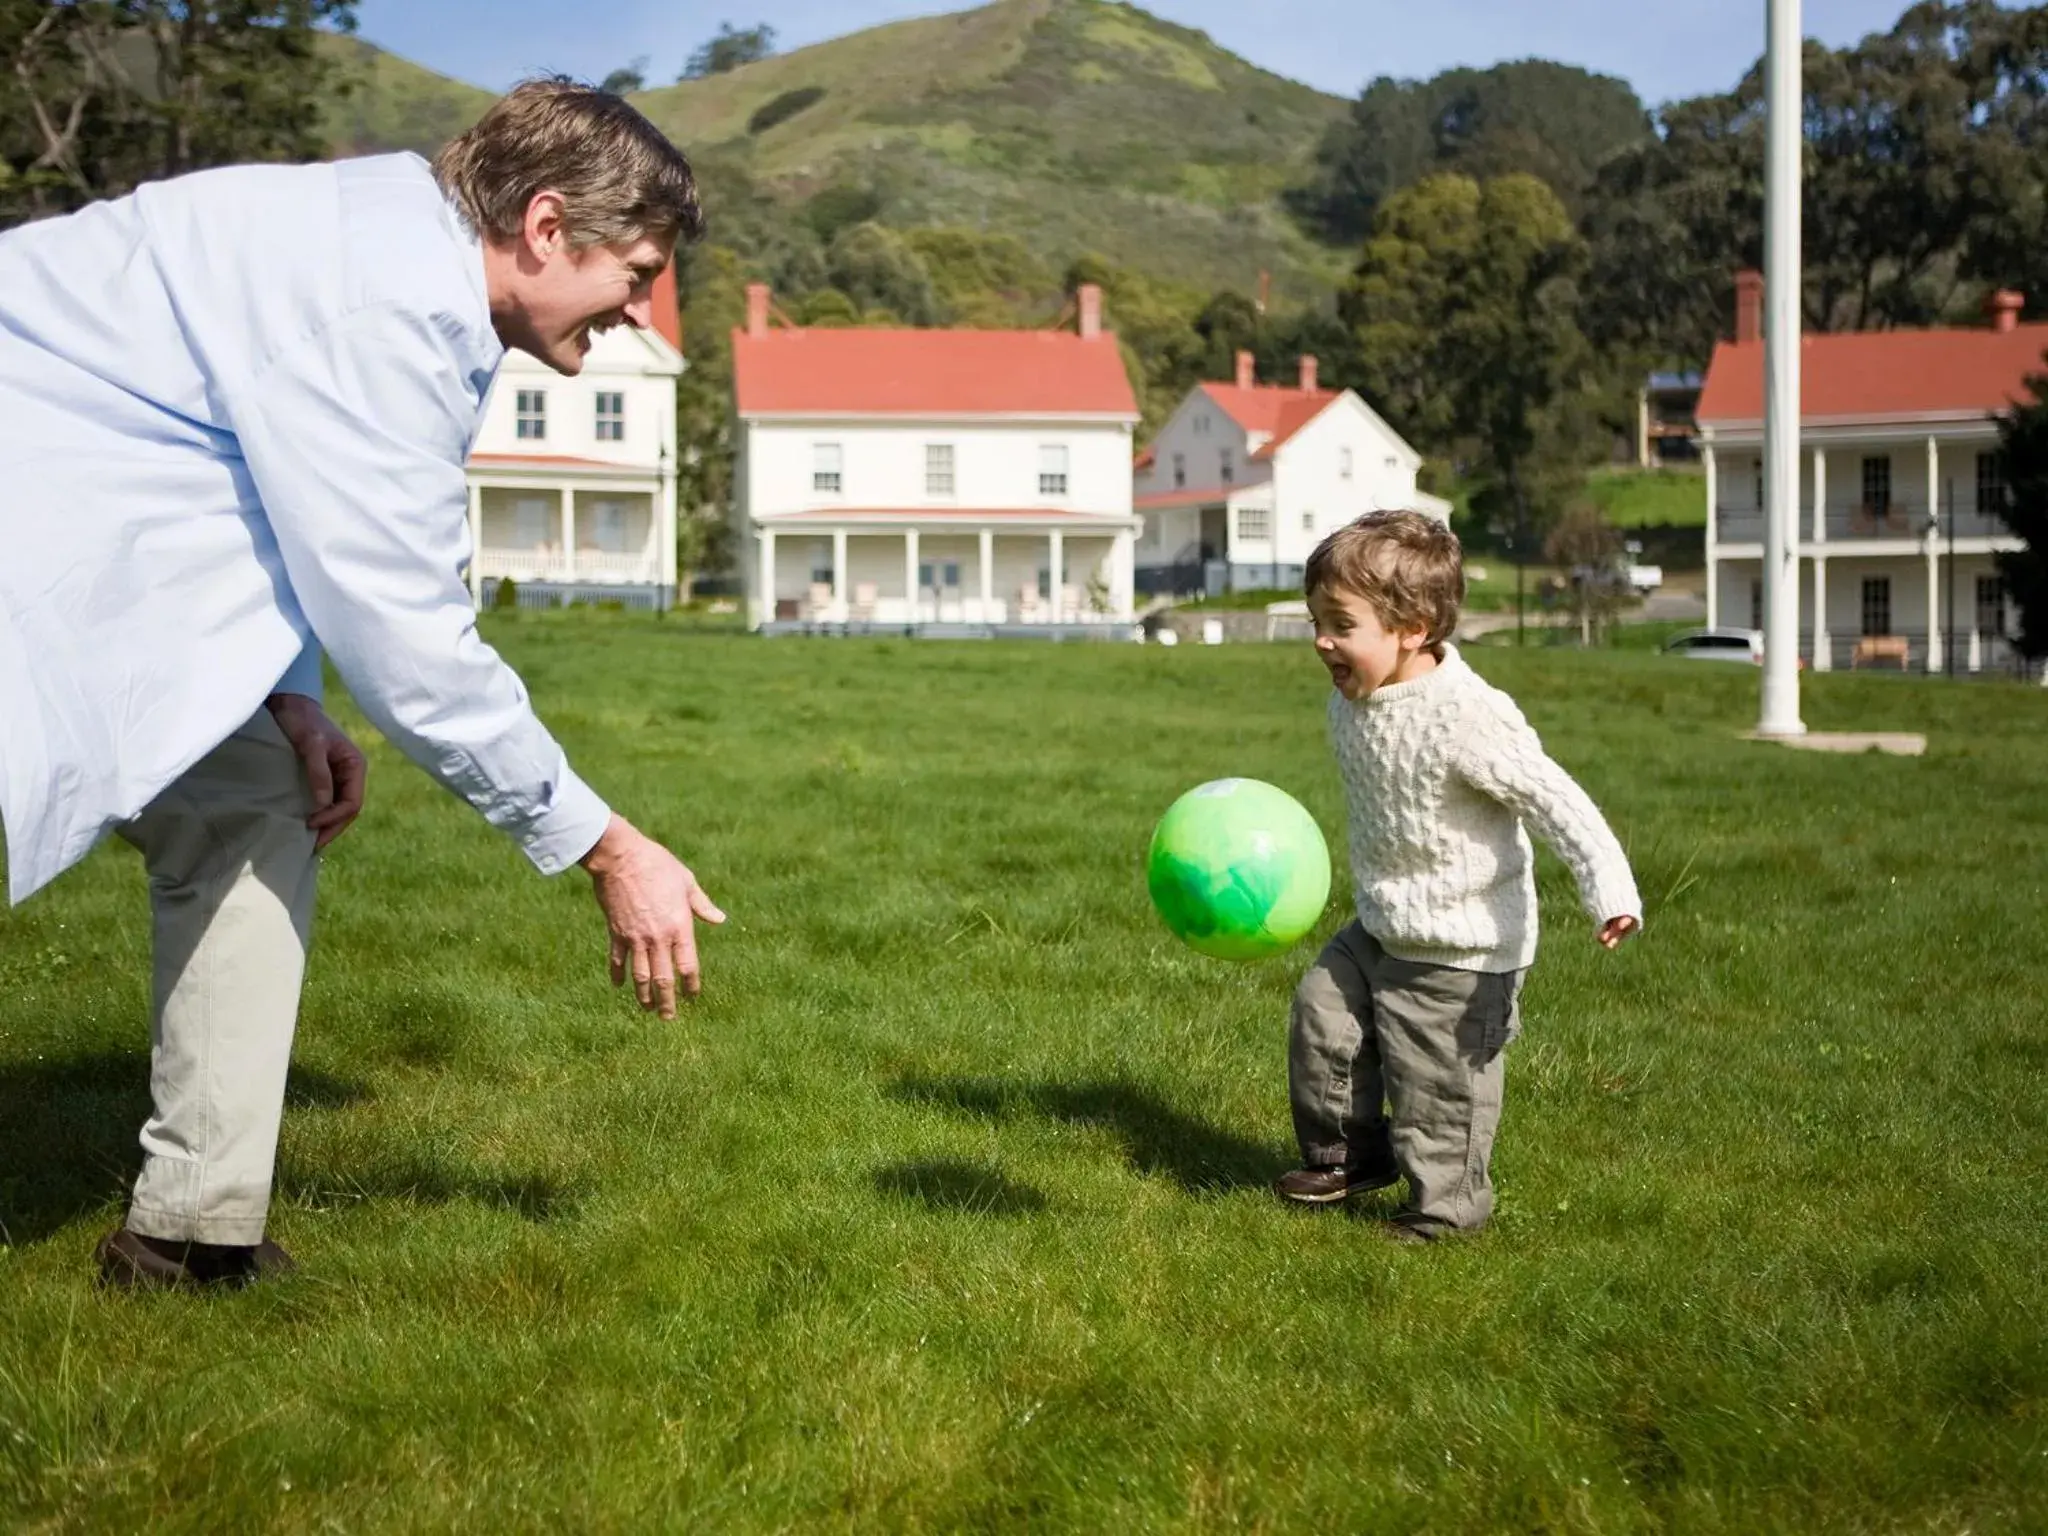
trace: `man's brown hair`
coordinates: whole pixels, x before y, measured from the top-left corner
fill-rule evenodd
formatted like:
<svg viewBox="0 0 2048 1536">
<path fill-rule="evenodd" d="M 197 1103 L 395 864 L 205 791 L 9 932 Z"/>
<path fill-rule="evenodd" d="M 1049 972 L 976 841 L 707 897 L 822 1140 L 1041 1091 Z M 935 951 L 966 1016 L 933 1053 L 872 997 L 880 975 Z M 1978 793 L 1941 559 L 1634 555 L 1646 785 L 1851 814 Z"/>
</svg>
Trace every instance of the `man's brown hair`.
<svg viewBox="0 0 2048 1536">
<path fill-rule="evenodd" d="M 628 242 L 646 236 L 672 243 L 698 239 L 704 225 L 694 174 L 685 156 L 636 109 L 616 95 L 556 75 L 526 80 L 492 106 L 473 127 L 447 144 L 433 160 L 435 178 L 479 236 L 504 240 L 519 235 L 532 197 L 550 189 L 563 196 L 568 237 L 575 246 Z"/>
<path fill-rule="evenodd" d="M 1389 633 L 1424 632 L 1428 649 L 1438 652 L 1454 632 L 1465 592 L 1460 542 L 1445 524 L 1416 511 L 1394 511 L 1365 514 L 1325 538 L 1310 555 L 1304 574 L 1305 594 L 1312 597 L 1319 592 L 1350 592 L 1365 599 Z"/>
</svg>

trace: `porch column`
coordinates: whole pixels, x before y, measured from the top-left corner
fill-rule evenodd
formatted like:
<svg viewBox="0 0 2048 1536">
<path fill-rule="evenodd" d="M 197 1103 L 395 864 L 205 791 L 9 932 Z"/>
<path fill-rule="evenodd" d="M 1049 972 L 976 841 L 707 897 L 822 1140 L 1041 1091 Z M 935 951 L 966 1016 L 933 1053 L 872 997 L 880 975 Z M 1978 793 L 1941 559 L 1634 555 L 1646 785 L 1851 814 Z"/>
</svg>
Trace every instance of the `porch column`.
<svg viewBox="0 0 2048 1536">
<path fill-rule="evenodd" d="M 472 481 L 469 487 L 469 500 L 468 517 L 471 546 L 468 575 L 473 606 L 481 608 L 483 537 L 481 487 Z"/>
<path fill-rule="evenodd" d="M 1719 575 L 1717 561 L 1718 527 L 1717 464 L 1716 451 L 1710 443 L 1701 448 L 1705 475 L 1706 515 L 1706 532 L 1705 536 L 1707 623 L 1709 627 L 1717 627 L 1719 608 Z"/>
<path fill-rule="evenodd" d="M 905 562 L 906 622 L 918 622 L 920 595 L 918 578 L 920 531 L 914 526 L 905 530 Z"/>
<path fill-rule="evenodd" d="M 1113 545 L 1111 568 L 1110 593 L 1113 616 L 1120 619 L 1127 618 L 1134 612 L 1134 571 L 1136 531 L 1128 527 L 1118 533 Z"/>
<path fill-rule="evenodd" d="M 563 581 L 574 582 L 576 578 L 576 492 L 574 486 L 564 487 L 562 520 L 563 538 Z"/>
<path fill-rule="evenodd" d="M 979 581 L 982 623 L 993 622 L 994 605 L 993 528 L 984 527 L 979 530 Z"/>
<path fill-rule="evenodd" d="M 1813 560 L 1813 594 L 1814 612 L 1812 665 L 1815 671 L 1831 671 L 1831 638 L 1827 626 L 1827 556 L 1823 553 L 1817 552 Z"/>
<path fill-rule="evenodd" d="M 832 555 L 833 559 L 832 588 L 833 618 L 843 621 L 847 616 L 847 559 L 848 539 L 847 530 L 843 527 L 835 527 L 832 532 Z"/>
<path fill-rule="evenodd" d="M 1826 450 L 1818 447 L 1814 449 L 1812 475 L 1813 483 L 1812 538 L 1815 543 L 1824 543 L 1827 537 L 1826 524 Z"/>
<path fill-rule="evenodd" d="M 759 572 L 756 599 L 755 628 L 772 620 L 775 614 L 776 586 L 776 534 L 772 528 L 763 528 L 759 533 Z"/>
<path fill-rule="evenodd" d="M 1055 528 L 1049 535 L 1050 562 L 1049 569 L 1049 585 L 1051 589 L 1048 596 L 1051 622 L 1057 624 L 1063 621 L 1062 589 L 1063 585 L 1063 533 Z"/>
<path fill-rule="evenodd" d="M 1940 600 L 1940 561 L 1939 546 L 1931 532 L 1926 545 L 1928 638 L 1927 647 L 1927 669 L 1930 674 L 1943 671 L 1945 661 Z"/>
</svg>

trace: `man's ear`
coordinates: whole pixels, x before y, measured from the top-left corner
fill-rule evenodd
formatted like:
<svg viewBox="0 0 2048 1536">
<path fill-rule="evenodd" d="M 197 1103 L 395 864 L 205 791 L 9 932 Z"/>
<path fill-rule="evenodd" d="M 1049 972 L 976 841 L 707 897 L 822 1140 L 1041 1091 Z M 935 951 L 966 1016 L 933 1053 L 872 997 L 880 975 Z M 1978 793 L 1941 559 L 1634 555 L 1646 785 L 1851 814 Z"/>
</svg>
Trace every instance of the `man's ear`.
<svg viewBox="0 0 2048 1536">
<path fill-rule="evenodd" d="M 527 206 L 522 227 L 522 236 L 528 252 L 537 260 L 546 260 L 567 244 L 567 233 L 565 217 L 565 198 L 554 189 L 543 189 L 533 195 Z"/>
</svg>

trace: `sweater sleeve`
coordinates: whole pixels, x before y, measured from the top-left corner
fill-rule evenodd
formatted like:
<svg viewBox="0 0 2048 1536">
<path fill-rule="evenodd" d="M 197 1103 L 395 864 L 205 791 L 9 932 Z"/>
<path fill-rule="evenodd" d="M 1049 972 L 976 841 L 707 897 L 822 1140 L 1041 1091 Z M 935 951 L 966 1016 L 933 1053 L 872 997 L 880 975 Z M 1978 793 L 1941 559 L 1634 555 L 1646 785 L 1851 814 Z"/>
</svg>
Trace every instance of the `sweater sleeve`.
<svg viewBox="0 0 2048 1536">
<path fill-rule="evenodd" d="M 1622 915 L 1642 920 L 1641 900 L 1624 850 L 1593 801 L 1571 776 L 1546 754 L 1538 737 L 1512 702 L 1501 696 L 1476 702 L 1457 732 L 1452 766 L 1468 785 L 1511 810 L 1566 862 L 1577 882 L 1583 905 L 1597 924 Z"/>
</svg>

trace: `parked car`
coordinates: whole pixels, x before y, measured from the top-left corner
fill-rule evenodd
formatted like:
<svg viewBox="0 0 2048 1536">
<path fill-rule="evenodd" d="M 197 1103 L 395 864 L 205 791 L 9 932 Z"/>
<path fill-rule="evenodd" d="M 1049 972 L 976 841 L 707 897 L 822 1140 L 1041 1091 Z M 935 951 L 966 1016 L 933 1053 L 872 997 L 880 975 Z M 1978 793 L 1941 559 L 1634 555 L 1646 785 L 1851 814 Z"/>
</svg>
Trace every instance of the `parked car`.
<svg viewBox="0 0 2048 1536">
<path fill-rule="evenodd" d="M 1693 629 L 1679 633 L 1666 642 L 1662 648 L 1664 652 L 1694 659 L 1740 662 L 1761 665 L 1764 654 L 1764 638 L 1761 630 L 1722 627 Z"/>
<path fill-rule="evenodd" d="M 1629 588 L 1639 596 L 1647 596 L 1662 586 L 1663 574 L 1661 566 L 1630 563 L 1625 568 L 1624 575 Z"/>
</svg>

